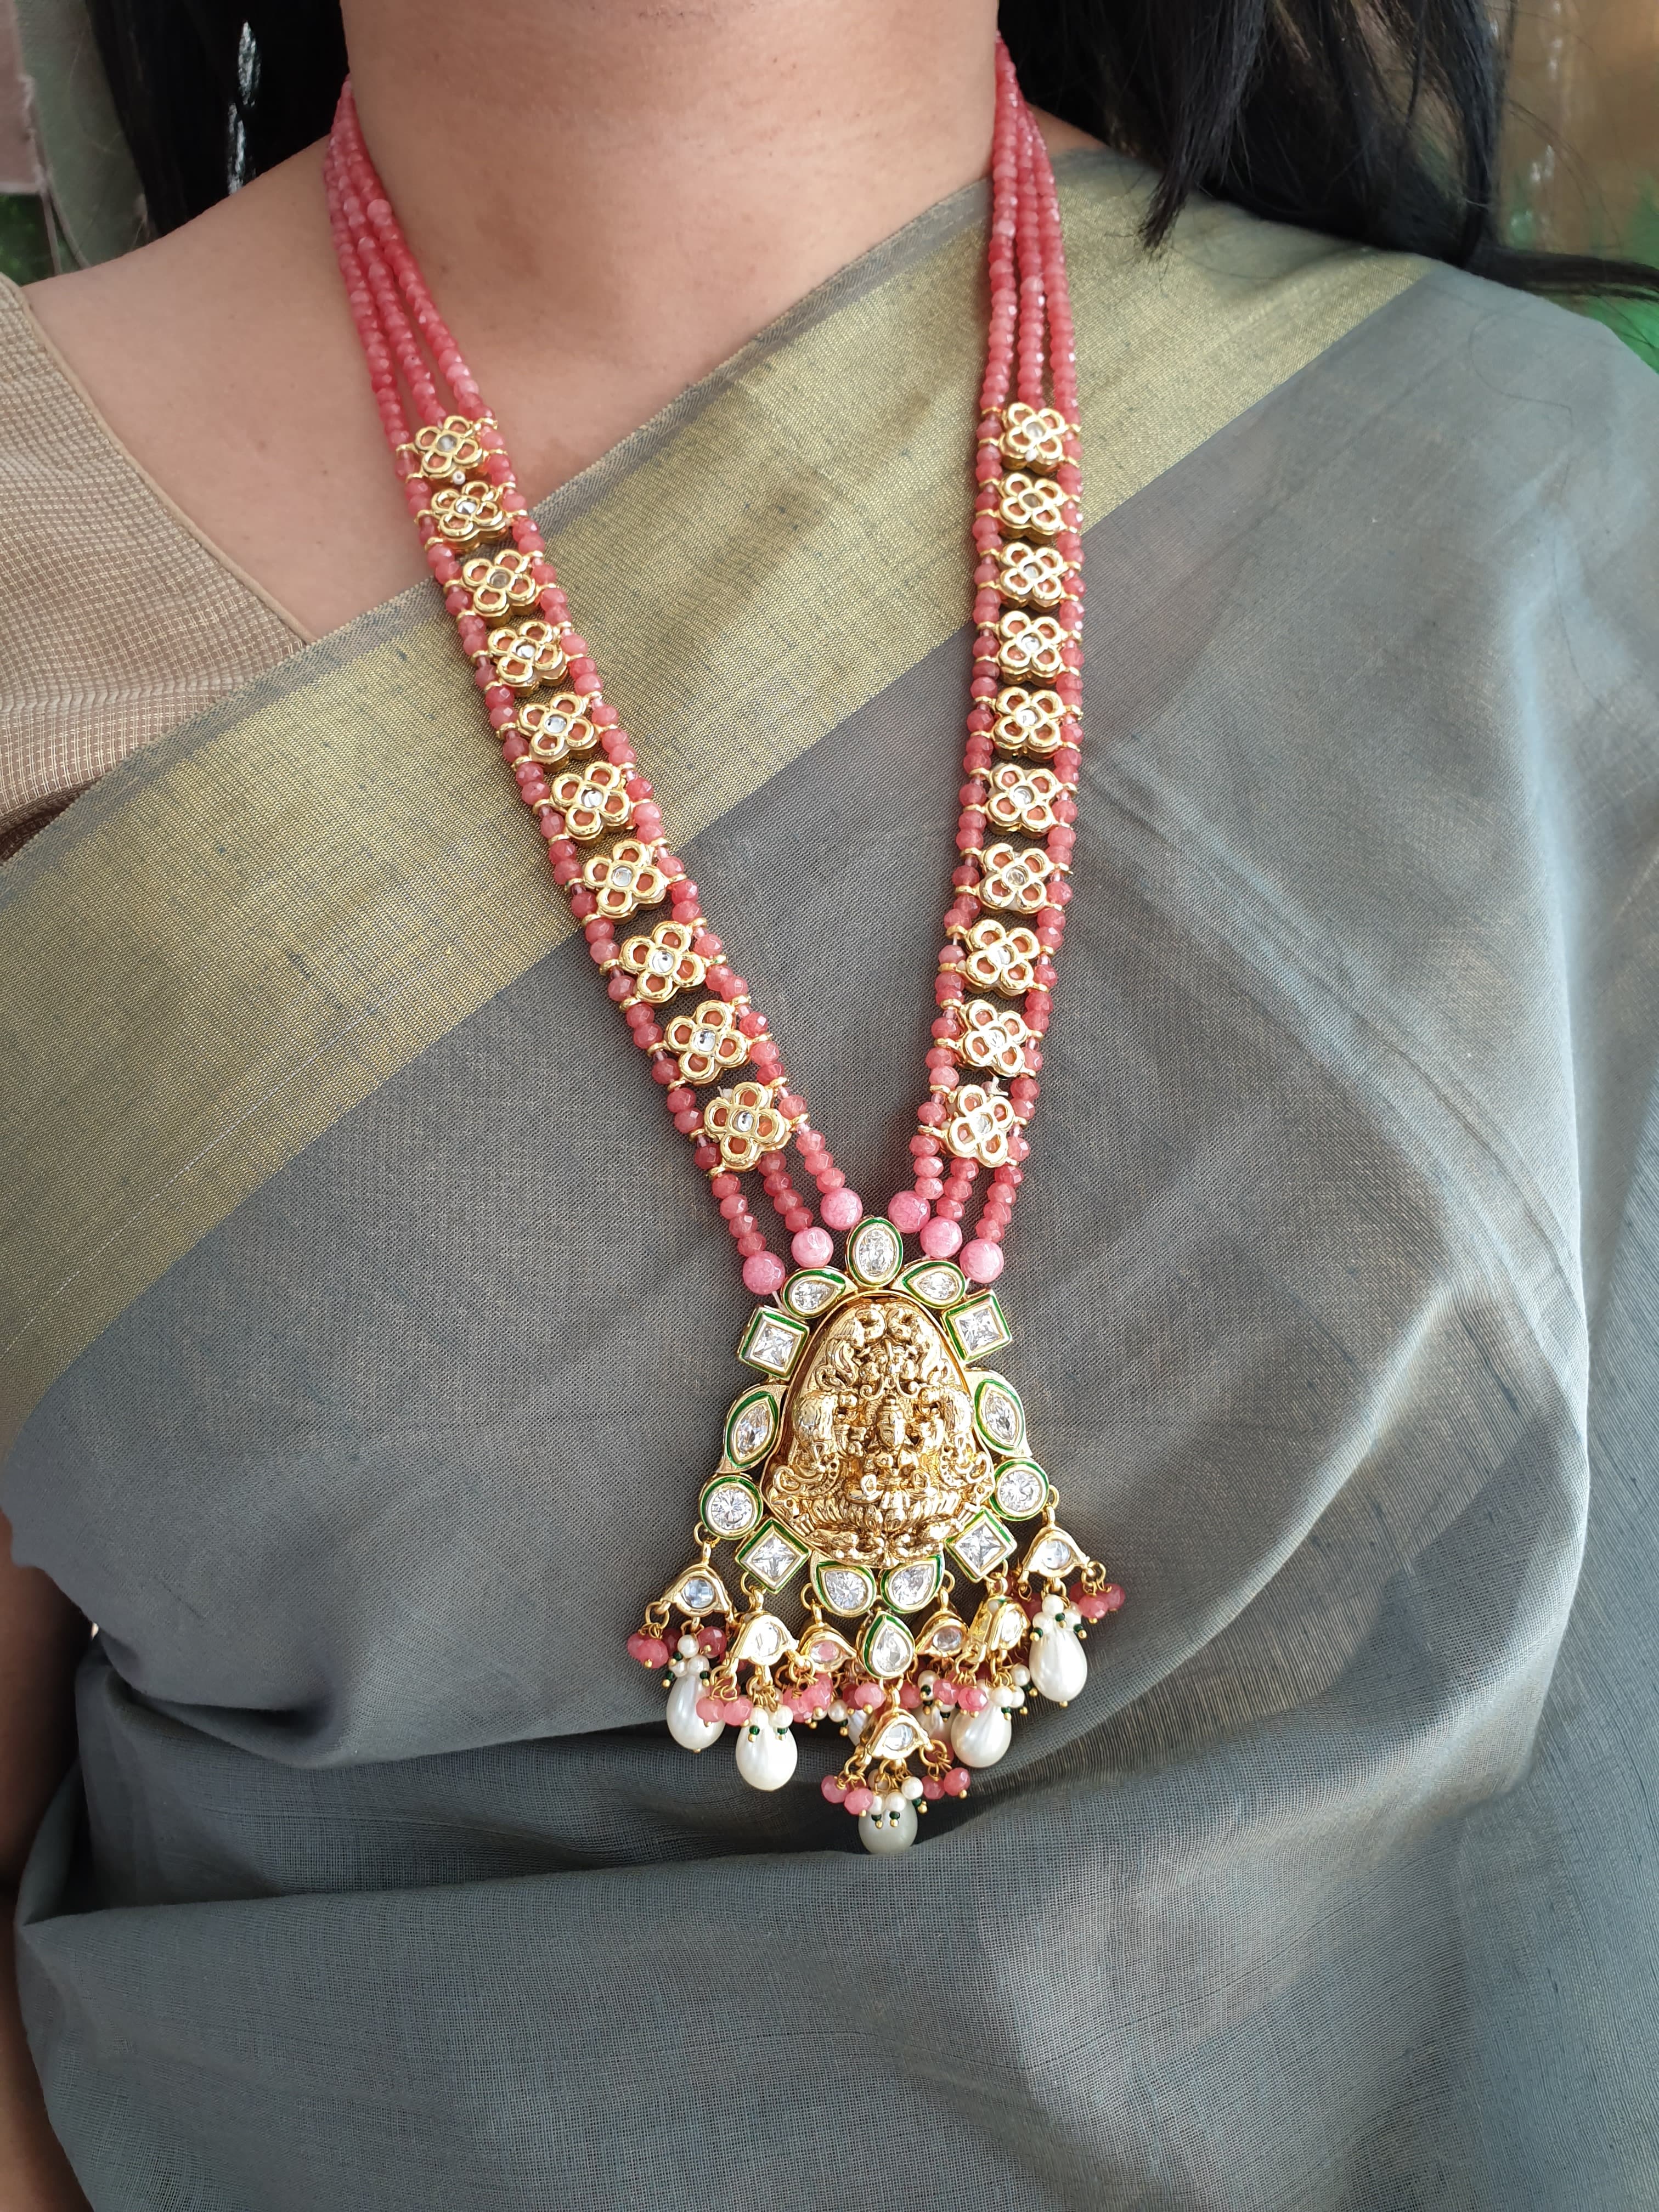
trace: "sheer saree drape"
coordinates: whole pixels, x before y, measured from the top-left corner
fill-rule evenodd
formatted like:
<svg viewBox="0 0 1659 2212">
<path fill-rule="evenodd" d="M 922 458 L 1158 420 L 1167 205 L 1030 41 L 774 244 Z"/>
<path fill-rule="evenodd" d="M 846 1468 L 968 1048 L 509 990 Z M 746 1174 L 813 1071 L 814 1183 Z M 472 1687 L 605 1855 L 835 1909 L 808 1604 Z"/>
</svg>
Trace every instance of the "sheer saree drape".
<svg viewBox="0 0 1659 2212">
<path fill-rule="evenodd" d="M 1092 158 L 1066 173 L 1091 483 L 1088 787 L 1064 1001 L 1044 1066 L 1042 1140 L 1004 1279 L 1032 1425 L 1085 1534 L 1132 1589 L 1080 1702 L 1024 1725 L 1010 1758 L 900 1863 L 867 1861 L 809 1784 L 764 1799 L 665 1740 L 657 1689 L 621 1652 L 639 1594 L 680 1565 L 686 1510 L 738 1376 L 729 1351 L 747 1307 L 726 1243 L 513 813 L 441 620 L 417 594 L 307 650 L 114 772 L 3 872 L 6 1122 L 22 1167 L 4 1224 L 6 1505 L 18 1544 L 101 1624 L 80 1682 L 82 1758 L 39 1838 L 20 1917 L 28 2022 L 54 2118 L 98 2212 L 515 2206 L 1340 2207 L 1637 2203 L 1652 2193 L 1654 1927 L 1644 1905 L 1659 1158 L 1650 1097 L 1659 1001 L 1659 533 L 1654 509 L 1659 392 L 1607 335 L 1474 282 L 1200 210 L 1162 264 L 1137 256 L 1133 176 Z M 860 1188 L 897 1182 L 922 1050 L 967 663 L 963 538 L 980 210 L 971 196 L 924 218 L 550 504 L 548 530 L 713 914 L 765 980 L 793 1069 Z"/>
</svg>

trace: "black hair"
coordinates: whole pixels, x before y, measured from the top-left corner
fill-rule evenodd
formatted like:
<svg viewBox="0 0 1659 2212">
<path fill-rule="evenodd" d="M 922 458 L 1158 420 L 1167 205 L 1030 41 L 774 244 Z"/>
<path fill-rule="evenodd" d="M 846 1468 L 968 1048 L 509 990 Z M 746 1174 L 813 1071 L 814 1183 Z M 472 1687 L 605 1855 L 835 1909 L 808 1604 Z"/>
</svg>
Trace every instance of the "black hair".
<svg viewBox="0 0 1659 2212">
<path fill-rule="evenodd" d="M 1504 246 L 1499 230 L 1499 154 L 1509 30 L 1488 0 L 1000 0 L 1000 26 L 1031 101 L 1148 163 L 1158 174 L 1145 235 L 1155 247 L 1195 190 L 1229 200 L 1262 216 L 1385 248 L 1419 252 L 1508 283 L 1565 295 L 1659 296 L 1659 270 L 1635 262 L 1521 252 Z M 337 0 L 90 0 L 92 20 L 156 231 L 170 229 L 326 131 L 347 63 Z"/>
</svg>

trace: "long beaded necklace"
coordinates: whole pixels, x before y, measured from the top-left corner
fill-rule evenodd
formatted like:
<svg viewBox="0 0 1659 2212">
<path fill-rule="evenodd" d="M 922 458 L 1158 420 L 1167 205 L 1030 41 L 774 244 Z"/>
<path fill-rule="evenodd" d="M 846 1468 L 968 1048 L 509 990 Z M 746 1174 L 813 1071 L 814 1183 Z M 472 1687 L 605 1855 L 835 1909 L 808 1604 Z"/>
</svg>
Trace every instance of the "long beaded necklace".
<svg viewBox="0 0 1659 2212">
<path fill-rule="evenodd" d="M 796 1725 L 839 1724 L 849 1754 L 820 1787 L 878 1854 L 907 1848 L 923 1810 L 1001 1759 L 1031 1689 L 1063 1705 L 1085 1686 L 1084 1626 L 1117 1609 L 1124 1593 L 1058 1520 L 1059 1496 L 1030 1451 L 1018 1389 L 987 1362 L 1012 1341 L 994 1285 L 1024 1166 L 1070 890 L 1079 765 L 1083 578 L 1074 344 L 1057 196 L 1046 149 L 999 40 L 989 251 L 991 313 L 974 464 L 974 656 L 952 888 L 938 963 L 928 1088 L 910 1144 L 915 1183 L 868 1216 L 787 1080 L 779 1048 L 708 920 L 568 607 L 491 413 L 428 290 L 368 153 L 348 82 L 325 161 L 330 222 L 376 403 L 408 504 L 501 751 L 588 948 L 733 1237 L 755 1308 L 737 1350 L 754 1375 L 726 1415 L 720 1459 L 700 1494 L 694 1559 L 648 1607 L 628 1650 L 665 1677 L 672 1735 L 696 1752 L 734 1729 L 738 1771 L 758 1790 L 779 1788 L 796 1768 Z M 755 1171 L 788 1237 L 793 1271 L 769 1246 L 743 1180 Z M 817 1219 L 786 1164 L 792 1143 L 817 1193 Z M 962 1231 L 981 1170 L 989 1179 L 971 1237 Z"/>
</svg>

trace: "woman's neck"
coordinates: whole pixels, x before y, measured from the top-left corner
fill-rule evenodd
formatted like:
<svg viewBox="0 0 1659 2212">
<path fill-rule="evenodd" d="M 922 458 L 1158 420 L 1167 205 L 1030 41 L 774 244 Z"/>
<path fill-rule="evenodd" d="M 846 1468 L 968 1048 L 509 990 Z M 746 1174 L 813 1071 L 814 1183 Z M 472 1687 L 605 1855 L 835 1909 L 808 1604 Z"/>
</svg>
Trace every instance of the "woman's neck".
<svg viewBox="0 0 1659 2212">
<path fill-rule="evenodd" d="M 826 276 L 986 168 L 994 103 L 994 0 L 506 0 L 490 9 L 488 38 L 459 45 L 451 0 L 348 0 L 346 16 L 355 88 L 367 140 L 407 232 L 464 347 L 515 385 L 556 353 L 560 401 L 585 459 L 646 417 Z"/>
<path fill-rule="evenodd" d="M 525 490 L 536 500 L 598 457 L 837 269 L 987 168 L 993 112 L 994 0 L 495 0 L 486 32 L 459 33 L 449 0 L 345 0 L 354 78 L 367 140 L 435 295 L 508 434 Z M 195 523 L 313 633 L 333 628 L 427 573 L 386 457 L 329 237 L 319 149 L 310 149 L 179 231 L 124 259 L 33 288 L 35 311 L 128 447 Z M 1051 146 L 1090 143 L 1059 125 L 1044 126 Z"/>
</svg>

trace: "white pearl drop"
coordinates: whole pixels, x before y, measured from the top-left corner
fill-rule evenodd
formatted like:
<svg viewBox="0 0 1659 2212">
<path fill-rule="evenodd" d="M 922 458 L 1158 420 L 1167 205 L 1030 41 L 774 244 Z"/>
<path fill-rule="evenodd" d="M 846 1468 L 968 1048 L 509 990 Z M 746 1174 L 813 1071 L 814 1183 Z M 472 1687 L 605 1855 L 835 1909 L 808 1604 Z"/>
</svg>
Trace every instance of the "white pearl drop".
<svg viewBox="0 0 1659 2212">
<path fill-rule="evenodd" d="M 1031 1660 L 1033 1684 L 1044 1697 L 1062 1705 L 1069 1703 L 1079 1694 L 1086 1683 L 1088 1670 L 1087 1657 L 1078 1638 L 1058 1620 L 1050 1620 L 1041 1638 L 1034 1639 Z"/>
<path fill-rule="evenodd" d="M 775 1790 L 788 1782 L 796 1769 L 798 1748 L 787 1709 L 780 1707 L 775 1712 L 757 1706 L 738 1729 L 735 1759 L 740 1777 L 752 1787 L 763 1791 Z"/>
<path fill-rule="evenodd" d="M 677 1680 L 668 1699 L 667 1724 L 675 1741 L 690 1751 L 699 1752 L 713 1744 L 723 1734 L 725 1723 L 720 1721 L 706 1722 L 696 1713 L 696 1703 L 705 1692 L 705 1680 L 696 1668 L 688 1665 Z"/>
<path fill-rule="evenodd" d="M 866 1850 L 875 1855 L 895 1855 L 906 1850 L 915 1843 L 919 1820 L 914 1804 L 900 1796 L 897 1811 L 891 1809 L 891 1796 L 859 1818 L 860 1838 Z"/>
<path fill-rule="evenodd" d="M 951 1741 L 959 1759 L 969 1768 L 982 1769 L 994 1765 L 1006 1754 L 1012 1741 L 1012 1724 L 1007 1712 L 999 1705 L 990 1705 L 978 1713 L 959 1712 L 951 1728 Z"/>
</svg>

